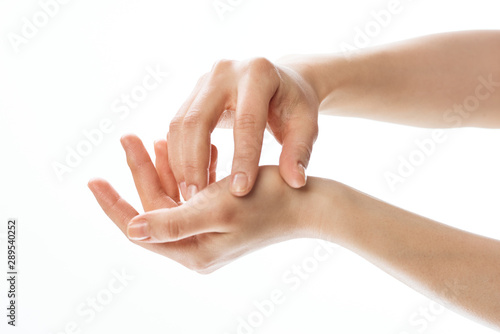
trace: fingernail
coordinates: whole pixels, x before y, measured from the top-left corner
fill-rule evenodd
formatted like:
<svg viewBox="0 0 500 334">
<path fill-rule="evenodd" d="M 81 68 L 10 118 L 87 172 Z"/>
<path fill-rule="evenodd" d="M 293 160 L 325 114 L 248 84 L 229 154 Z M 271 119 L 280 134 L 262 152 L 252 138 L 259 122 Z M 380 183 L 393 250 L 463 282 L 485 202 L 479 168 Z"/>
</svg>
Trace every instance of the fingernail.
<svg viewBox="0 0 500 334">
<path fill-rule="evenodd" d="M 198 191 L 198 187 L 195 185 L 189 185 L 187 189 L 187 200 L 188 200 L 194 196 Z"/>
<path fill-rule="evenodd" d="M 248 179 L 245 173 L 239 172 L 234 175 L 231 187 L 231 191 L 234 193 L 242 193 L 246 191 L 248 183 Z"/>
<path fill-rule="evenodd" d="M 303 164 L 299 162 L 298 165 L 298 169 L 299 175 L 300 173 L 303 178 L 303 181 L 301 186 L 304 186 L 306 183 L 307 179 L 306 170 Z"/>
<path fill-rule="evenodd" d="M 149 226 L 148 222 L 145 220 L 140 220 L 136 221 L 132 221 L 128 224 L 127 233 L 129 239 L 134 240 L 144 240 L 150 237 L 150 233 Z"/>
<path fill-rule="evenodd" d="M 179 183 L 179 187 L 182 195 L 187 201 L 186 197 L 187 195 L 187 189 L 185 181 L 183 181 Z"/>
</svg>

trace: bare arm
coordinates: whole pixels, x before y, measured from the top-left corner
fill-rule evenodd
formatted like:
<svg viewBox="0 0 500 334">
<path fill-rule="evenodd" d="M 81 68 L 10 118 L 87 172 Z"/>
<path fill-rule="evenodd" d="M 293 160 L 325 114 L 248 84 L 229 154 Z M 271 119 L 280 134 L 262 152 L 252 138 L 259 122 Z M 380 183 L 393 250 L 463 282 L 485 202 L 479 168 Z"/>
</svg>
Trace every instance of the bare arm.
<svg viewBox="0 0 500 334">
<path fill-rule="evenodd" d="M 312 177 L 304 192 L 315 192 L 306 196 L 317 202 L 317 208 L 324 208 L 319 220 L 322 224 L 319 230 L 321 238 L 334 242 L 353 251 L 416 290 L 460 313 L 465 314 L 496 329 L 500 329 L 500 241 L 477 235 L 442 224 L 390 205 L 335 181 L 321 181 Z"/>
<path fill-rule="evenodd" d="M 215 183 L 215 174 L 211 173 L 211 185 L 183 204 L 179 202 L 179 194 L 173 174 L 169 167 L 166 141 L 159 141 L 155 146 L 157 164 L 155 168 L 140 140 L 134 136 L 127 136 L 122 141 L 137 189 L 146 212 L 141 215 L 133 208 L 104 180 L 92 180 L 89 185 L 104 211 L 134 243 L 170 258 L 200 273 L 209 273 L 244 255 L 270 244 L 301 237 L 319 238 L 334 242 L 355 252 L 408 285 L 434 299 L 440 300 L 452 308 L 500 330 L 500 241 L 476 235 L 444 225 L 387 204 L 335 181 L 312 177 L 302 189 L 293 189 L 282 180 L 277 166 L 260 167 L 256 185 L 247 197 L 233 197 L 227 186 L 229 177 Z M 215 165 L 210 169 L 215 172 Z"/>
<path fill-rule="evenodd" d="M 321 102 L 320 111 L 326 114 L 367 118 L 377 120 L 418 126 L 443 128 L 465 126 L 492 127 L 500 127 L 500 31 L 467 31 L 436 34 L 363 50 L 352 54 L 341 54 L 310 56 L 288 56 L 279 61 L 278 64 L 290 67 L 303 75 L 312 84 Z"/>
</svg>

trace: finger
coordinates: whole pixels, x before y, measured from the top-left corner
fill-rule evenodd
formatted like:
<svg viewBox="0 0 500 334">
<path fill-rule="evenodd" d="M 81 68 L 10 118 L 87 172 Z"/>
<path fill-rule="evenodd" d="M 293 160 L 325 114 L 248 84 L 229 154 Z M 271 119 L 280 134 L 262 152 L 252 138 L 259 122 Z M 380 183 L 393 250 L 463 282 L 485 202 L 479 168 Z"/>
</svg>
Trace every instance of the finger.
<svg viewBox="0 0 500 334">
<path fill-rule="evenodd" d="M 231 185 L 231 192 L 237 196 L 244 196 L 252 189 L 257 175 L 264 131 L 266 126 L 270 99 L 274 95 L 276 88 L 271 85 L 260 82 L 258 78 L 252 77 L 247 77 L 239 88 L 238 99 L 235 118 L 234 129 L 234 140 L 235 144 L 232 168 Z"/>
<path fill-rule="evenodd" d="M 209 171 L 209 184 L 216 182 L 216 173 L 218 158 L 218 151 L 216 146 L 215 145 L 211 145 L 211 155 Z"/>
<path fill-rule="evenodd" d="M 186 197 L 184 172 L 182 165 L 182 158 L 183 152 L 182 148 L 183 144 L 183 121 L 188 109 L 198 94 L 208 75 L 206 74 L 199 78 L 193 90 L 181 106 L 174 117 L 171 121 L 167 135 L 169 163 L 171 169 L 174 175 L 179 188 L 181 189 L 182 196 Z"/>
<path fill-rule="evenodd" d="M 209 178 L 209 168 L 211 149 L 210 140 L 210 136 L 226 106 L 227 96 L 223 82 L 220 86 L 218 82 L 210 81 L 199 93 L 186 113 L 183 124 L 183 134 L 182 163 L 186 185 L 186 194 L 185 199 L 188 200 L 198 192 L 205 188 L 208 184 Z"/>
<path fill-rule="evenodd" d="M 158 176 L 164 192 L 168 196 L 174 201 L 178 203 L 180 202 L 179 189 L 173 173 L 171 169 L 169 164 L 168 151 L 168 145 L 166 140 L 157 140 L 154 146 L 156 159 L 155 163 Z"/>
<path fill-rule="evenodd" d="M 123 199 L 119 195 L 113 187 L 106 181 L 102 179 L 94 179 L 88 182 L 89 189 L 91 190 L 99 204 L 108 217 L 117 225 L 124 234 L 126 234 L 127 225 L 138 213 L 134 208 Z"/>
<path fill-rule="evenodd" d="M 134 218 L 130 223 L 127 231 L 128 235 L 131 240 L 140 240 L 143 242 L 157 243 L 170 242 L 177 242 L 192 236 L 205 233 L 214 232 L 220 233 L 224 232 L 219 224 L 211 218 L 211 213 L 207 210 L 211 207 L 205 203 L 202 208 L 187 204 L 177 207 L 166 209 L 161 209 L 147 212 Z M 203 196 L 201 193 L 193 199 Z"/>
<path fill-rule="evenodd" d="M 102 209 L 106 214 L 118 227 L 127 236 L 127 229 L 128 225 L 133 218 L 138 216 L 138 212 L 129 204 L 121 198 L 114 188 L 106 181 L 102 179 L 94 179 L 88 182 L 88 186 L 94 195 Z M 165 244 L 155 244 L 141 243 L 136 240 L 131 241 L 147 249 L 168 257 L 182 264 L 186 265 L 186 254 L 193 254 L 196 246 L 193 240 L 188 239 L 177 242 Z"/>
<path fill-rule="evenodd" d="M 141 200 L 144 210 L 148 211 L 160 208 L 176 206 L 177 204 L 165 194 L 155 168 L 150 158 L 148 153 L 144 147 L 142 142 L 136 135 L 126 135 L 121 138 L 121 142 L 127 157 L 127 162 L 132 173 L 135 185 Z"/>
<path fill-rule="evenodd" d="M 299 188 L 305 185 L 307 180 L 306 169 L 309 163 L 313 145 L 317 137 L 318 131 L 317 120 L 304 117 L 295 117 L 288 121 L 284 128 L 282 152 L 280 156 L 279 166 L 281 175 L 285 181 L 292 187 Z"/>
</svg>

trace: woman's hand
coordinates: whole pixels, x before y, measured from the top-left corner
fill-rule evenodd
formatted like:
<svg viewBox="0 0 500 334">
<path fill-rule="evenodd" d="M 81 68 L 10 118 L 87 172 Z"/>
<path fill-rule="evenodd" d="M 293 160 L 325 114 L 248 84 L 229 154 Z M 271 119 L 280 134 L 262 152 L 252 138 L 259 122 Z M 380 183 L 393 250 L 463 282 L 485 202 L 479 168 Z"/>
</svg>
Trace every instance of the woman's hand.
<svg viewBox="0 0 500 334">
<path fill-rule="evenodd" d="M 313 145 L 318 133 L 317 123 L 319 104 L 316 92 L 303 76 L 290 67 L 278 66 L 263 58 L 255 58 L 245 61 L 236 61 L 222 60 L 216 63 L 210 72 L 201 77 L 193 91 L 171 121 L 168 136 L 168 149 L 171 168 L 184 198 L 189 199 L 200 190 L 204 189 L 208 183 L 207 171 L 209 167 L 210 147 L 210 135 L 216 126 L 234 127 L 234 156 L 231 175 L 230 188 L 234 195 L 243 196 L 249 193 L 256 181 L 264 131 L 266 126 L 283 147 L 279 163 L 281 176 L 292 187 L 299 188 L 305 185 L 306 181 L 305 169 L 308 165 Z"/>
<path fill-rule="evenodd" d="M 138 136 L 129 135 L 122 138 L 122 143 L 142 203 L 146 213 L 140 214 L 118 195 L 108 182 L 100 179 L 90 181 L 89 186 L 103 210 L 114 223 L 135 243 L 143 247 L 168 257 L 200 273 L 210 273 L 242 255 L 267 245 L 296 237 L 308 236 L 314 234 L 312 208 L 305 199 L 306 189 L 294 190 L 283 181 L 276 166 L 261 167 L 257 181 L 251 193 L 243 198 L 232 196 L 227 185 L 229 177 L 215 183 L 216 149 L 212 148 L 212 164 L 210 170 L 210 185 L 182 205 L 180 199 L 176 181 L 169 167 L 166 140 L 159 141 L 155 143 L 156 169 Z M 306 222 L 307 226 L 301 226 L 300 222 Z"/>
</svg>

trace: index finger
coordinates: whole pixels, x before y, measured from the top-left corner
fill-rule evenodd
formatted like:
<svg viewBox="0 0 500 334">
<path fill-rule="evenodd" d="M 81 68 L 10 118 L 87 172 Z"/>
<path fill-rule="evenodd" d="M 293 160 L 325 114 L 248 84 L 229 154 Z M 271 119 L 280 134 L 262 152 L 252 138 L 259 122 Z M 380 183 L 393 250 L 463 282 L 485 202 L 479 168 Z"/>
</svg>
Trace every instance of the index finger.
<svg viewBox="0 0 500 334">
<path fill-rule="evenodd" d="M 140 214 L 131 206 L 131 205 L 124 200 L 108 182 L 102 179 L 94 179 L 88 182 L 89 189 L 91 190 L 100 206 L 106 214 L 117 226 L 126 235 L 127 225 L 131 219 Z"/>
<path fill-rule="evenodd" d="M 202 89 L 188 110 L 184 118 L 183 129 L 182 164 L 186 186 L 186 194 L 185 199 L 188 200 L 198 192 L 204 189 L 209 183 L 209 173 L 211 149 L 210 136 L 225 108 L 227 101 L 232 99 L 226 95 L 226 89 L 224 83 L 219 83 L 214 79 L 207 84 L 208 87 Z"/>
<path fill-rule="evenodd" d="M 241 81 L 241 85 L 238 89 L 238 98 L 234 126 L 234 141 L 235 143 L 231 182 L 231 192 L 237 196 L 243 196 L 249 193 L 256 180 L 264 133 L 266 127 L 269 110 L 269 104 L 277 89 L 277 85 L 273 80 L 263 81 L 259 76 L 249 75 Z"/>
<path fill-rule="evenodd" d="M 106 214 L 117 226 L 126 236 L 129 222 L 140 214 L 125 200 L 124 200 L 108 182 L 102 179 L 94 179 L 89 181 L 88 186 L 94 195 L 98 203 Z M 196 246 L 192 239 L 186 239 L 170 243 L 149 243 L 133 240 L 130 241 L 149 250 L 168 257 L 182 265 L 187 266 Z"/>
</svg>

